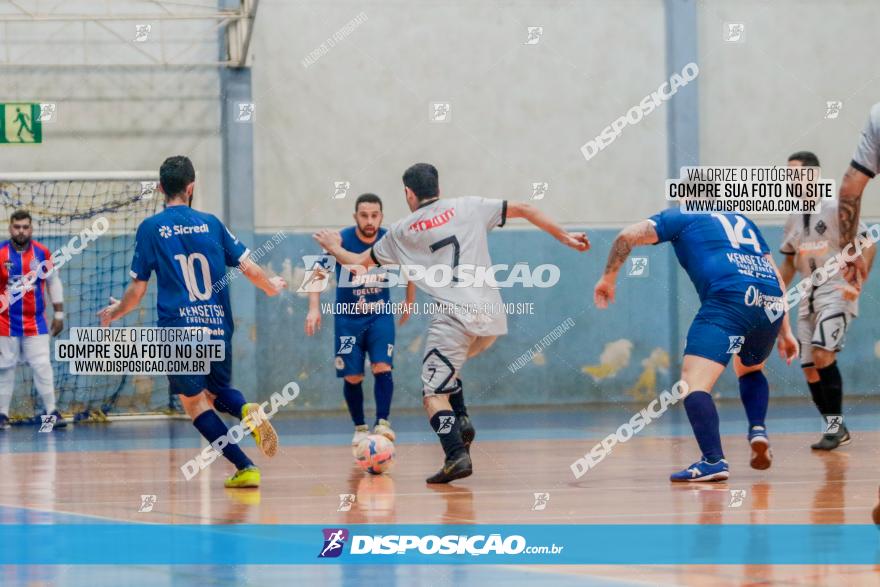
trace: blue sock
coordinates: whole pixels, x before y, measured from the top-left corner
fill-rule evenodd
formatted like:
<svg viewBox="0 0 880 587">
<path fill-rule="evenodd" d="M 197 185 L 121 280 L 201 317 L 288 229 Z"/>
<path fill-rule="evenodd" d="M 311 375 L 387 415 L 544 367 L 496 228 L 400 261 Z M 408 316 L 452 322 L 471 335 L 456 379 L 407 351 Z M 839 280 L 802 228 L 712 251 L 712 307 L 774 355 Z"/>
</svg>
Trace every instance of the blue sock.
<svg viewBox="0 0 880 587">
<path fill-rule="evenodd" d="M 207 410 L 193 420 L 193 424 L 206 440 L 210 443 L 227 434 L 228 430 L 226 426 L 217 414 L 212 410 Z M 230 443 L 225 446 L 222 450 L 224 457 L 235 465 L 240 470 L 249 466 L 253 466 L 253 462 L 249 459 L 238 445 Z"/>
<path fill-rule="evenodd" d="M 232 388 L 228 388 L 217 394 L 214 403 L 215 409 L 233 416 L 234 418 L 242 419 L 242 408 L 247 403 L 243 395 L 239 390 Z"/>
<path fill-rule="evenodd" d="M 756 426 L 765 427 L 765 422 L 769 399 L 769 385 L 765 376 L 762 371 L 756 371 L 747 374 L 739 378 L 739 387 L 741 400 L 745 409 L 749 423 L 750 429 Z"/>
<path fill-rule="evenodd" d="M 693 391 L 688 394 L 684 401 L 684 405 L 690 422 L 699 446 L 705 460 L 713 464 L 724 457 L 721 445 L 718 413 L 710 394 L 704 391 Z"/>
<path fill-rule="evenodd" d="M 365 419 L 363 405 L 363 394 L 362 383 L 351 383 L 344 380 L 344 387 L 343 385 L 344 396 L 349 412 L 354 424 L 358 426 L 365 424 Z"/>
<path fill-rule="evenodd" d="M 393 395 L 393 379 L 391 371 L 379 373 L 374 376 L 374 394 L 376 406 L 376 416 L 377 420 L 382 419 L 389 420 L 391 404 Z"/>
</svg>

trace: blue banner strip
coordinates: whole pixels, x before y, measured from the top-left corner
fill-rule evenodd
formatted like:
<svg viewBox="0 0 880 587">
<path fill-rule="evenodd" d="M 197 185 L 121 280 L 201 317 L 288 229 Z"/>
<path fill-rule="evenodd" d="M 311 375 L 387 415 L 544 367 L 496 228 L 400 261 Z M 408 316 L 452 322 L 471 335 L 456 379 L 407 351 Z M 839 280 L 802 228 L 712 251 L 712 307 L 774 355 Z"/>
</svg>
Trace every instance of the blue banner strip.
<svg viewBox="0 0 880 587">
<path fill-rule="evenodd" d="M 0 565 L 101 564 L 145 565 L 156 564 L 494 564 L 880 564 L 880 533 L 874 525 L 351 525 L 332 528 L 315 525 L 167 525 L 98 523 L 94 524 L 0 525 Z"/>
</svg>

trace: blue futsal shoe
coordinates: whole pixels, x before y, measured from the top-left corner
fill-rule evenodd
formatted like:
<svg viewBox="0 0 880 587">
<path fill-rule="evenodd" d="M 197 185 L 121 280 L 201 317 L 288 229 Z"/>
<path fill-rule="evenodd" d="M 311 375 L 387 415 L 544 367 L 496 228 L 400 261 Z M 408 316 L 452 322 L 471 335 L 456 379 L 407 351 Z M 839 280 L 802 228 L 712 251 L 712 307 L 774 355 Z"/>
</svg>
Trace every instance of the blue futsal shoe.
<svg viewBox="0 0 880 587">
<path fill-rule="evenodd" d="M 729 468 L 726 460 L 722 459 L 715 463 L 710 463 L 703 459 L 684 470 L 674 473 L 670 477 L 670 481 L 675 482 L 705 482 L 722 481 L 729 478 Z"/>
<path fill-rule="evenodd" d="M 750 466 L 755 469 L 762 470 L 770 468 L 772 461 L 772 453 L 766 431 L 766 428 L 762 426 L 754 426 L 749 430 L 748 438 L 751 450 Z"/>
</svg>

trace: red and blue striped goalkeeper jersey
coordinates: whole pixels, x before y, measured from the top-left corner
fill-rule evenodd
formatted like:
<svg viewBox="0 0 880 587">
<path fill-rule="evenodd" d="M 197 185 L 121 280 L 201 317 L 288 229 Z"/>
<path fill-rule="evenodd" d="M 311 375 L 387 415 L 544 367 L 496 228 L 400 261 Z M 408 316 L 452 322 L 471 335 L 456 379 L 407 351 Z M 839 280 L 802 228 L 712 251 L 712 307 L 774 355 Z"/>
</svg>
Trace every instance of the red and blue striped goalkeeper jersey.
<svg viewBox="0 0 880 587">
<path fill-rule="evenodd" d="M 45 279 L 38 276 L 38 269 L 41 262 L 46 261 L 43 277 L 51 269 L 51 253 L 47 247 L 33 240 L 25 251 L 18 252 L 10 239 L 0 243 L 0 291 L 6 295 L 7 304 L 0 304 L 0 336 L 32 336 L 49 333 L 44 315 L 45 305 Z"/>
</svg>

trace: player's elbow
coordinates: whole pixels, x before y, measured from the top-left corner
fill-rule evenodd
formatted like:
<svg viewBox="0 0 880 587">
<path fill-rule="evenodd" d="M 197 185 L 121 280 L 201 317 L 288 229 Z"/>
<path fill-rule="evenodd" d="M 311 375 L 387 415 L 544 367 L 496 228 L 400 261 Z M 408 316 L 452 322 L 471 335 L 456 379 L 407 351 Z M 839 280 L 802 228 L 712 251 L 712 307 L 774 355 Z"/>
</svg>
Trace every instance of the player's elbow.
<svg viewBox="0 0 880 587">
<path fill-rule="evenodd" d="M 532 218 L 537 211 L 537 209 L 533 204 L 525 202 L 509 202 L 507 208 L 506 214 L 508 218 Z"/>
</svg>

